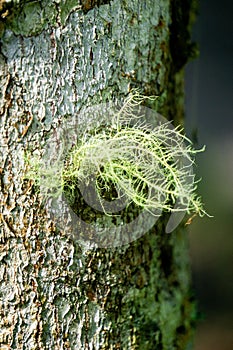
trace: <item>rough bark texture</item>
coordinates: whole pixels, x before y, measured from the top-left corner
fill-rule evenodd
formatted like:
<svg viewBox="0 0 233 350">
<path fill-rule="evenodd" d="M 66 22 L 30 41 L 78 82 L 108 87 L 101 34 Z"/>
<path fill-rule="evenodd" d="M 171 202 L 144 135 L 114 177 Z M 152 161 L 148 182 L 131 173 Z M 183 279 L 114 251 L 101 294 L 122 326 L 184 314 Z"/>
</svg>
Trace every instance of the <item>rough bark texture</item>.
<svg viewBox="0 0 233 350">
<path fill-rule="evenodd" d="M 144 349 L 191 349 L 194 306 L 190 294 L 190 275 L 186 234 L 182 226 L 170 235 L 163 233 L 167 218 L 164 214 L 155 228 L 135 242 L 120 248 L 110 249 L 86 249 L 56 228 L 43 207 L 39 193 L 35 191 L 32 182 L 24 180 L 25 165 L 23 160 L 25 150 L 42 152 L 49 135 L 63 119 L 76 117 L 82 107 L 125 96 L 132 87 L 139 87 L 145 95 L 155 94 L 159 96 L 156 107 L 163 115 L 180 123 L 183 117 L 183 68 L 190 50 L 188 33 L 190 1 L 153 0 L 73 1 L 13 1 L 0 3 L 1 27 L 1 43 L 0 66 L 1 159 L 0 178 L 1 182 L 0 285 L 0 349 Z"/>
</svg>

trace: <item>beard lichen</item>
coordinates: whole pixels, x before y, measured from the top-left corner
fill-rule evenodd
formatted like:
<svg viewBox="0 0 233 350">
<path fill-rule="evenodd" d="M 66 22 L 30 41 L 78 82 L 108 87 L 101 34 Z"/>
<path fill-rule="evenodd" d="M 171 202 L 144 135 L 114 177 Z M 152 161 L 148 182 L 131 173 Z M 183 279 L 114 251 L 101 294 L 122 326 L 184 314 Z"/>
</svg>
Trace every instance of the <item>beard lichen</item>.
<svg viewBox="0 0 233 350">
<path fill-rule="evenodd" d="M 173 128 L 170 122 L 156 122 L 154 126 L 147 122 L 139 109 L 145 98 L 136 90 L 129 94 L 126 100 L 113 116 L 110 124 L 83 134 L 67 153 L 61 168 L 54 170 L 40 164 L 39 160 L 33 157 L 27 161 L 28 167 L 27 177 L 35 180 L 38 185 L 43 184 L 43 191 L 52 193 L 55 197 L 65 192 L 71 203 L 77 196 L 77 188 L 84 186 L 87 190 L 90 183 L 98 199 L 102 212 L 107 215 L 115 215 L 105 204 L 116 198 L 121 199 L 128 208 L 132 204 L 150 212 L 155 216 L 157 211 L 176 212 L 184 212 L 196 214 L 202 216 L 206 214 L 201 199 L 196 193 L 197 185 L 192 170 L 195 154 L 205 149 L 195 150 L 191 142 L 185 135 L 181 127 Z M 175 205 L 178 198 L 180 205 Z M 90 196 L 89 204 L 91 207 L 91 198 Z M 151 99 L 154 97 L 145 97 Z"/>
</svg>

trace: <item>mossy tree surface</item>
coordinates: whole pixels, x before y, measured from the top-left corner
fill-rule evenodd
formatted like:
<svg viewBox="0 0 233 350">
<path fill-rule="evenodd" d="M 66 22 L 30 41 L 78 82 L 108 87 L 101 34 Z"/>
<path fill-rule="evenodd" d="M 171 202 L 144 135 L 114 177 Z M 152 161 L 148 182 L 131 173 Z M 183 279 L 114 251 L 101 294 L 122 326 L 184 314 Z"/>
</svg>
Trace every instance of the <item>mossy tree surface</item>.
<svg viewBox="0 0 233 350">
<path fill-rule="evenodd" d="M 0 349 L 144 349 L 191 349 L 194 308 L 190 293 L 190 275 L 186 233 L 182 225 L 170 235 L 165 234 L 165 227 L 168 217 L 162 216 L 156 227 L 135 242 L 116 249 L 87 249 L 56 228 L 44 209 L 41 197 L 31 182 L 24 179 L 25 170 L 24 151 L 42 153 L 50 133 L 54 132 L 63 120 L 76 117 L 82 107 L 109 101 L 126 96 L 130 89 L 137 87 L 146 95 L 159 95 L 155 107 L 166 117 L 180 123 L 183 117 L 183 68 L 190 50 L 188 31 L 191 1 L 175 1 L 176 7 L 171 0 L 105 1 L 3 1 L 0 5 L 1 25 L 0 84 L 1 142 L 1 176 L 0 291 Z"/>
</svg>

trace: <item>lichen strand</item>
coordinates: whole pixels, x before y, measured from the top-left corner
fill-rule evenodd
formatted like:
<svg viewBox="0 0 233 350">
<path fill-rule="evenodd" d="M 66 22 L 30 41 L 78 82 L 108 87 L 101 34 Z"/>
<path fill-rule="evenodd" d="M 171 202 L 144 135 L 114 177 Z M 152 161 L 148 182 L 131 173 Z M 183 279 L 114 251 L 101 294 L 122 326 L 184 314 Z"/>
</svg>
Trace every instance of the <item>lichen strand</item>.
<svg viewBox="0 0 233 350">
<path fill-rule="evenodd" d="M 170 57 L 168 41 L 170 17 L 168 0 L 129 1 L 125 2 L 116 0 L 94 8 L 84 15 L 82 10 L 76 10 L 68 16 L 69 10 L 63 15 L 66 22 L 63 27 L 54 11 L 54 2 L 49 3 L 52 19 L 40 26 L 31 3 L 25 2 L 29 16 L 31 11 L 36 25 L 23 29 L 18 16 L 15 20 L 14 31 L 7 29 L 1 40 L 1 49 L 7 63 L 3 73 L 5 78 L 3 91 L 7 106 L 1 110 L 1 155 L 2 159 L 0 203 L 1 217 L 0 274 L 1 278 L 0 291 L 1 301 L 0 305 L 1 347 L 15 349 L 96 349 L 100 350 L 167 349 L 186 349 L 191 328 L 187 251 L 184 247 L 185 237 L 180 231 L 166 237 L 162 224 L 133 244 L 113 250 L 95 249 L 80 246 L 56 228 L 41 205 L 41 199 L 30 181 L 25 181 L 24 152 L 37 150 L 38 154 L 42 154 L 48 132 L 57 132 L 59 125 L 64 118 L 75 117 L 82 106 L 108 101 L 115 96 L 126 95 L 132 86 L 142 87 L 142 93 L 160 95 L 159 109 L 167 106 L 172 86 L 168 86 Z M 165 108 L 170 111 L 177 108 L 175 99 L 174 105 Z M 53 28 L 47 24 L 55 23 Z"/>
</svg>

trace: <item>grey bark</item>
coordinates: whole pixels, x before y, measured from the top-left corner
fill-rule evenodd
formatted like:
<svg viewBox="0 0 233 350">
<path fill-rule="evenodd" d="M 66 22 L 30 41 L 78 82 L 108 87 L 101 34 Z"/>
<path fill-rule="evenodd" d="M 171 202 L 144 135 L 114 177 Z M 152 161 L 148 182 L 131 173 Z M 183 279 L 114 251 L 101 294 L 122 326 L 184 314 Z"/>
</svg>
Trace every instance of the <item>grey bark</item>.
<svg viewBox="0 0 233 350">
<path fill-rule="evenodd" d="M 125 97 L 132 87 L 139 87 L 145 95 L 159 95 L 156 107 L 166 117 L 180 123 L 183 117 L 183 67 L 190 50 L 188 33 L 190 2 L 159 0 L 127 1 L 116 0 L 108 2 L 82 1 L 20 1 L 0 2 L 1 23 L 0 88 L 1 138 L 1 176 L 0 287 L 0 349 L 146 349 L 189 349 L 192 343 L 192 332 L 194 308 L 190 292 L 190 273 L 186 232 L 182 225 L 170 235 L 166 235 L 164 228 L 168 218 L 165 214 L 152 230 L 139 239 L 125 246 L 112 249 L 87 249 L 61 230 L 49 218 L 41 199 L 32 182 L 24 179 L 25 171 L 24 152 L 36 150 L 42 153 L 50 133 L 54 131 L 64 119 L 74 118 L 83 107 L 109 101 L 117 97 Z"/>
</svg>

